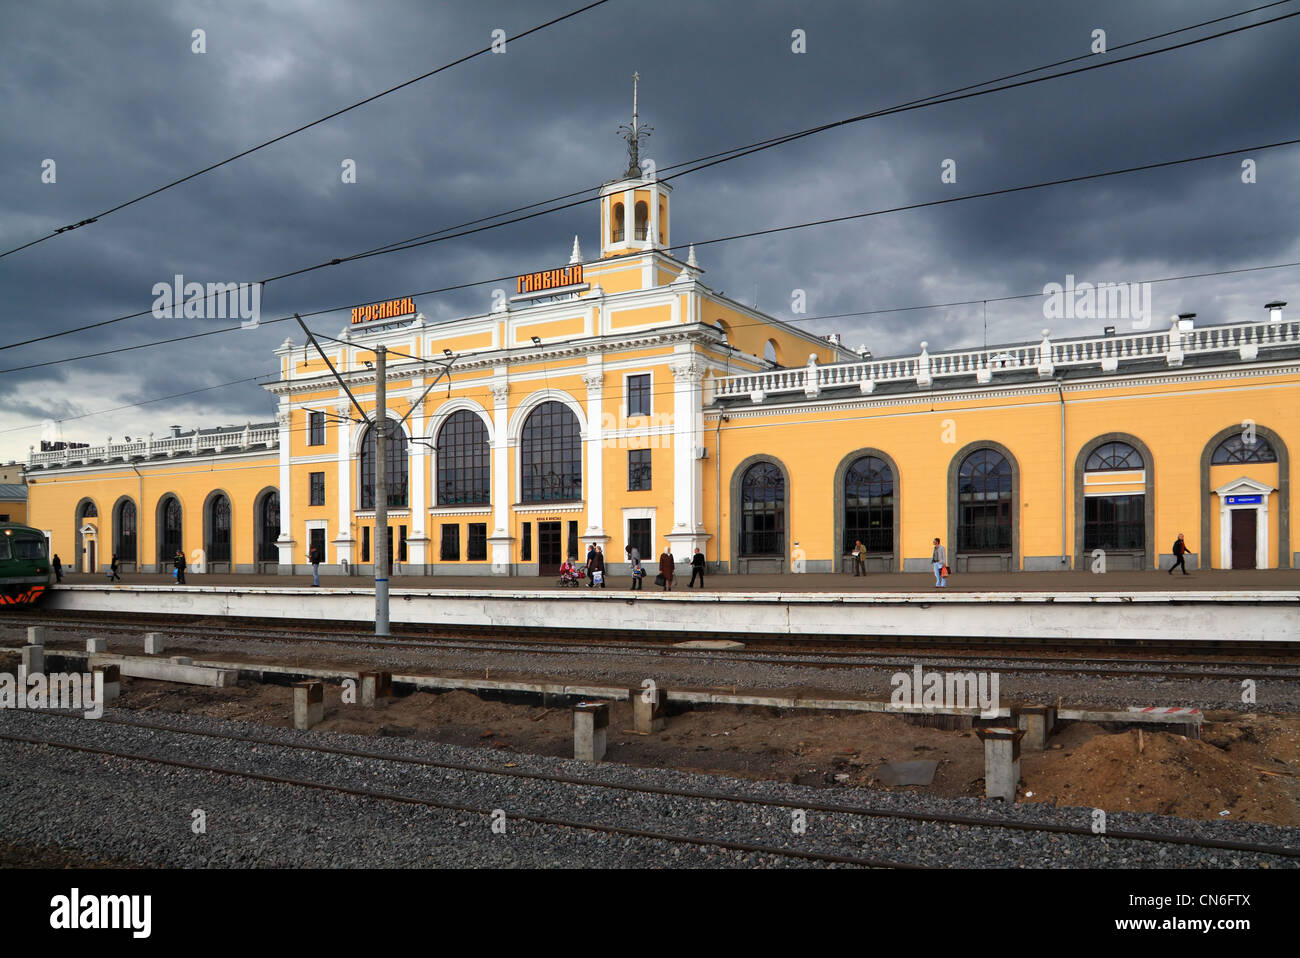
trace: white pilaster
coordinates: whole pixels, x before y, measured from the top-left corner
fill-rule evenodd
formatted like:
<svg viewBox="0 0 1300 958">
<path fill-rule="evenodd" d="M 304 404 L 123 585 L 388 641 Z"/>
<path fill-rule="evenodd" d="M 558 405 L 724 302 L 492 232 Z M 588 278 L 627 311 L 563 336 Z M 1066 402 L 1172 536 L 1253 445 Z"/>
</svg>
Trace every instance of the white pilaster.
<svg viewBox="0 0 1300 958">
<path fill-rule="evenodd" d="M 583 372 L 582 377 L 586 389 L 587 407 L 587 470 L 583 485 L 583 494 L 587 504 L 588 524 L 584 538 L 604 538 L 603 513 L 603 370 L 598 359 Z"/>
<path fill-rule="evenodd" d="M 341 565 L 345 561 L 350 565 L 354 561 L 353 552 L 354 542 L 351 535 L 351 506 L 352 498 L 351 479 L 352 475 L 351 440 L 353 408 L 347 403 L 337 403 L 334 408 L 337 418 L 337 486 L 338 508 L 337 536 L 333 543 L 335 550 L 335 561 Z"/>
<path fill-rule="evenodd" d="M 509 388 L 504 368 L 498 368 L 491 385 L 494 403 L 492 447 L 492 480 L 493 532 L 489 539 L 493 574 L 508 575 L 512 568 L 511 546 L 513 541 L 509 528 L 510 510 L 508 407 Z"/>
<path fill-rule="evenodd" d="M 286 402 L 277 412 L 277 421 L 279 429 L 279 488 L 280 510 L 280 535 L 276 542 L 279 552 L 279 564 L 281 568 L 290 567 L 287 571 L 291 571 L 294 560 L 294 541 L 292 537 L 292 504 L 290 479 L 291 471 L 290 465 L 291 439 L 290 423 L 291 417 L 290 407 Z"/>
<path fill-rule="evenodd" d="M 673 480 L 673 520 L 671 530 L 666 537 L 673 544 L 673 556 L 678 563 L 689 562 L 695 547 L 703 549 L 709 536 L 703 528 L 702 469 L 695 452 L 702 444 L 702 383 L 706 365 L 698 358 L 688 357 L 673 363 L 670 367 L 674 377 L 673 442 L 674 475 Z"/>
<path fill-rule="evenodd" d="M 409 420 L 411 437 L 414 441 L 407 447 L 411 450 L 409 467 L 412 479 L 411 492 L 411 522 L 407 542 L 408 555 L 406 563 L 410 566 L 423 567 L 427 562 L 428 537 L 425 533 L 428 517 L 426 502 L 430 456 L 429 447 L 424 441 L 426 420 L 422 406 L 412 412 Z"/>
</svg>

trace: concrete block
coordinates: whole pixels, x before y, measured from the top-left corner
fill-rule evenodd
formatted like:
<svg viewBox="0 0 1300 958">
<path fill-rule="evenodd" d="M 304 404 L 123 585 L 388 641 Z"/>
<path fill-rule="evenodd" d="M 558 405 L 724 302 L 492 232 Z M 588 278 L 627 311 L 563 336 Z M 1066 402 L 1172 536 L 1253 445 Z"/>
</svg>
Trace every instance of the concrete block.
<svg viewBox="0 0 1300 958">
<path fill-rule="evenodd" d="M 174 664 L 183 665 L 190 665 L 194 662 L 192 658 L 178 655 L 169 657 L 169 661 Z"/>
<path fill-rule="evenodd" d="M 86 651 L 89 653 L 102 653 L 107 651 L 107 640 L 103 638 L 93 638 L 86 641 Z"/>
<path fill-rule="evenodd" d="M 106 665 L 93 668 L 93 673 L 103 673 L 103 694 L 105 702 L 114 700 L 120 696 L 120 668 L 116 665 Z"/>
<path fill-rule="evenodd" d="M 153 655 L 163 654 L 164 646 L 163 637 L 161 633 L 155 632 L 151 632 L 145 634 L 144 643 L 144 650 L 146 654 Z"/>
<path fill-rule="evenodd" d="M 1013 710 L 1017 728 L 1025 732 L 1022 742 L 1024 748 L 1034 751 L 1043 751 L 1047 746 L 1047 741 L 1055 727 L 1056 708 L 1040 704 L 1039 706 L 1024 706 Z"/>
<path fill-rule="evenodd" d="M 359 673 L 361 696 L 361 706 L 369 708 L 373 708 L 386 706 L 392 694 L 391 689 L 392 679 L 391 672 L 379 671 Z"/>
<path fill-rule="evenodd" d="M 44 646 L 45 642 L 45 627 L 37 626 L 27 628 L 27 645 Z"/>
<path fill-rule="evenodd" d="M 574 707 L 574 759 L 585 761 L 599 761 L 605 756 L 610 709 L 609 703 L 594 703 L 582 702 Z"/>
<path fill-rule="evenodd" d="M 666 690 L 657 687 L 652 690 L 638 688 L 630 690 L 629 696 L 633 704 L 634 730 L 641 734 L 651 734 L 663 730 L 666 726 L 665 708 L 667 700 Z"/>
<path fill-rule="evenodd" d="M 44 648 L 40 645 L 29 645 L 22 648 L 21 663 L 27 674 L 45 674 Z"/>
<path fill-rule="evenodd" d="M 124 657 L 117 662 L 123 676 L 210 687 L 232 687 L 238 684 L 238 669 L 225 669 L 188 665 L 182 665 L 140 657 Z"/>
<path fill-rule="evenodd" d="M 976 734 L 984 742 L 985 754 L 985 782 L 986 798 L 1015 802 L 1020 776 L 1020 740 L 1026 734 L 1018 729 L 1006 727 L 977 728 Z"/>
<path fill-rule="evenodd" d="M 293 706 L 294 728 L 302 730 L 309 729 L 323 720 L 323 682 L 310 680 L 295 683 L 293 687 Z"/>
</svg>

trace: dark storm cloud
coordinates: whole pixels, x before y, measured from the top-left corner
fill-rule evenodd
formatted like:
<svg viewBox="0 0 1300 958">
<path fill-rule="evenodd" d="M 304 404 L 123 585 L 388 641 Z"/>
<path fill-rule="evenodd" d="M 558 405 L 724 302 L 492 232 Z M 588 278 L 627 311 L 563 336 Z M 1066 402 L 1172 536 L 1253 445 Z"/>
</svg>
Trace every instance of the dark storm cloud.
<svg viewBox="0 0 1300 958">
<path fill-rule="evenodd" d="M 592 185 L 620 174 L 626 160 L 613 130 L 628 118 L 631 71 L 642 73 L 642 118 L 656 127 L 647 152 L 660 166 L 1087 52 L 1094 28 L 1105 29 L 1110 46 L 1246 8 L 1250 1 L 1059 4 L 664 2 L 650 5 L 616 1 L 385 98 L 88 226 L 0 261 L 0 344 L 149 308 L 152 286 L 177 274 L 202 282 L 250 281 Z M 487 44 L 495 27 L 512 33 L 579 5 L 498 0 L 472 4 L 411 3 L 8 5 L 0 16 L 0 91 L 8 110 L 0 132 L 0 245 L 7 247 L 86 216 Z M 1257 184 L 1241 184 L 1239 157 L 699 248 L 709 285 L 789 319 L 792 289 L 808 292 L 807 327 L 886 354 L 978 343 L 983 335 L 982 305 L 810 322 L 817 315 L 1033 292 L 1070 274 L 1092 281 L 1136 280 L 1300 259 L 1295 198 L 1300 194 L 1300 150 L 1259 152 Z M 857 124 L 674 180 L 674 244 L 1295 137 L 1298 19 L 1109 69 Z M 39 422 L 270 372 L 272 349 L 298 329 L 282 323 L 164 346 L 0 375 L 0 428 L 36 422 L 37 430 L 0 432 L 0 459 L 20 454 L 39 435 Z M 588 257 L 599 249 L 590 205 L 449 242 L 316 271 L 265 288 L 263 320 L 559 264 L 577 233 Z M 1299 269 L 1157 285 L 1155 326 L 1177 311 L 1197 311 L 1204 323 L 1256 318 L 1273 297 L 1300 303 Z M 273 405 L 255 383 L 66 424 L 68 438 L 185 424 L 267 420 Z M 210 329 L 213 321 L 142 318 L 0 353 L 0 370 Z M 1008 341 L 1092 331 L 1100 321 L 1044 321 L 1040 299 L 988 304 L 989 337 Z M 431 321 L 485 310 L 490 286 L 418 299 Z M 341 312 L 312 322 L 332 335 L 347 321 Z M 57 161 L 57 185 L 39 182 L 44 158 Z M 957 184 L 940 183 L 940 163 L 956 160 Z M 356 160 L 357 184 L 340 182 L 342 160 Z M 807 31 L 807 54 L 791 53 L 793 29 Z M 1215 29 L 1300 9 L 1299 1 Z M 193 29 L 206 30 L 207 54 L 191 53 Z"/>
</svg>

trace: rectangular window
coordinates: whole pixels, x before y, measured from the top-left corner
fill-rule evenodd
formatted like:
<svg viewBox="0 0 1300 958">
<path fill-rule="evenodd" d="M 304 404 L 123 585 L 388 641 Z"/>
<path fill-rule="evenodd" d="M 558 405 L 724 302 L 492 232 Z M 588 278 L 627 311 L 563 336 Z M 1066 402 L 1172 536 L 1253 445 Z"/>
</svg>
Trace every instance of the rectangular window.
<svg viewBox="0 0 1300 958">
<path fill-rule="evenodd" d="M 309 430 L 308 445 L 312 446 L 325 445 L 325 414 L 322 412 L 308 412 L 308 418 Z"/>
<path fill-rule="evenodd" d="M 568 521 L 568 542 L 567 555 L 576 558 L 580 558 L 579 548 L 578 529 L 578 525 L 577 521 Z"/>
<path fill-rule="evenodd" d="M 10 514 L 0 514 L 0 522 L 4 522 L 6 523 L 10 521 Z"/>
<path fill-rule="evenodd" d="M 485 561 L 487 557 L 487 523 L 470 523 L 468 527 L 467 548 L 467 559 L 471 561 Z"/>
<path fill-rule="evenodd" d="M 648 416 L 651 412 L 651 375 L 647 373 L 627 377 L 627 413 L 628 417 L 637 416 Z"/>
<path fill-rule="evenodd" d="M 1140 551 L 1145 549 L 1145 494 L 1131 495 L 1086 497 L 1085 502 L 1084 551 L 1090 552 L 1094 549 Z"/>
<path fill-rule="evenodd" d="M 529 522 L 524 522 L 522 528 L 521 561 L 531 561 L 532 555 L 532 524 Z"/>
<path fill-rule="evenodd" d="M 630 546 L 638 552 L 643 562 L 649 562 L 653 557 L 651 553 L 652 544 L 651 535 L 651 520 L 647 518 L 628 520 L 628 532 L 627 541 Z"/>
<path fill-rule="evenodd" d="M 460 561 L 460 541 L 458 524 L 442 524 L 441 529 L 441 540 L 440 557 L 442 561 Z"/>
<path fill-rule="evenodd" d="M 370 561 L 371 528 L 368 526 L 362 526 L 362 533 L 361 560 L 363 563 Z"/>
<path fill-rule="evenodd" d="M 651 449 L 635 449 L 628 452 L 628 491 L 651 490 Z"/>
<path fill-rule="evenodd" d="M 325 505 L 325 472 L 314 472 L 310 474 L 309 506 L 321 506 Z"/>
<path fill-rule="evenodd" d="M 399 525 L 399 541 L 398 546 L 397 561 L 403 563 L 407 562 L 407 525 Z"/>
</svg>

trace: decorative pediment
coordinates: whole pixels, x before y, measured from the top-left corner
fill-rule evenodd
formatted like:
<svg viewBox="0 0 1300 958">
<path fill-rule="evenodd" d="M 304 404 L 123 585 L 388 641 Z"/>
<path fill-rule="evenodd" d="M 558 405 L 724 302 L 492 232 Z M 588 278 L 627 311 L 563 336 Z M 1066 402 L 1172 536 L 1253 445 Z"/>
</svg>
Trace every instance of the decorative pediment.
<svg viewBox="0 0 1300 958">
<path fill-rule="evenodd" d="M 1213 491 L 1220 497 L 1246 495 L 1267 495 L 1275 491 L 1275 487 L 1244 476 L 1226 483 Z"/>
</svg>

